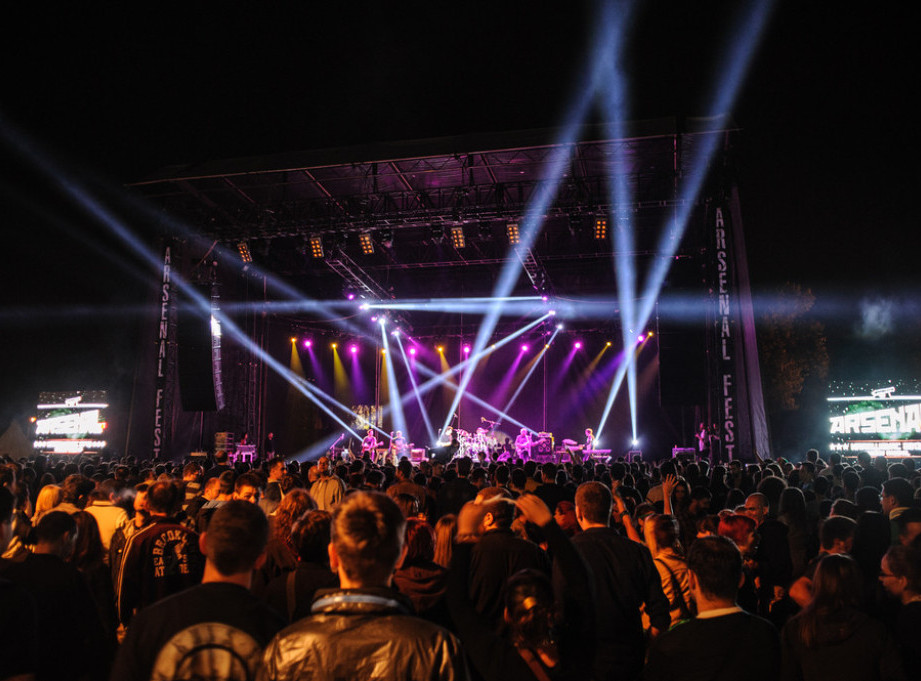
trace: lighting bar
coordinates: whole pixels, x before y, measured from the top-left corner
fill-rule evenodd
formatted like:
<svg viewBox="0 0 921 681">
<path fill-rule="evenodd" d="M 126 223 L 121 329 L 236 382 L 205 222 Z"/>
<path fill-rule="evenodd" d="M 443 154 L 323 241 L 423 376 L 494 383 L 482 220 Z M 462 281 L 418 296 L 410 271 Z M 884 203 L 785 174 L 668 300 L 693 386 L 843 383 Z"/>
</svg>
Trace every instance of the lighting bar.
<svg viewBox="0 0 921 681">
<path fill-rule="evenodd" d="M 324 258 L 324 253 L 322 237 L 318 235 L 309 237 L 309 242 L 312 258 Z"/>
<path fill-rule="evenodd" d="M 252 263 L 252 256 L 248 245 L 246 241 L 242 241 L 237 244 L 237 249 L 241 258 L 242 262 L 247 263 Z"/>
<path fill-rule="evenodd" d="M 374 253 L 374 246 L 372 238 L 370 233 L 364 232 L 359 235 L 359 242 L 361 247 L 362 253 L 366 255 L 370 255 Z"/>
<path fill-rule="evenodd" d="M 607 220 L 604 218 L 596 218 L 594 225 L 594 238 L 597 240 L 605 240 L 607 237 Z"/>
<path fill-rule="evenodd" d="M 518 223 L 507 223 L 506 227 L 507 231 L 508 240 L 511 245 L 516 245 L 520 243 L 520 238 L 519 227 Z"/>
<path fill-rule="evenodd" d="M 455 249 L 460 249 L 465 247 L 465 237 L 463 229 L 461 226 L 455 226 L 450 229 L 452 244 Z"/>
</svg>

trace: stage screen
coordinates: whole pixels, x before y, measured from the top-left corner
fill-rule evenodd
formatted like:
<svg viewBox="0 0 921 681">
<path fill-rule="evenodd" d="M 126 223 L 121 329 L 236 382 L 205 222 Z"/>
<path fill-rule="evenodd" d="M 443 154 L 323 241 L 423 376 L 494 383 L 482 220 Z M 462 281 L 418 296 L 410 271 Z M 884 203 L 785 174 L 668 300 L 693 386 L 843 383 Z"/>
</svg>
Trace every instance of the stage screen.
<svg viewBox="0 0 921 681">
<path fill-rule="evenodd" d="M 108 406 L 105 391 L 71 391 L 67 392 L 40 392 L 36 415 L 34 419 L 35 433 L 34 447 L 38 451 L 57 454 L 79 454 L 89 452 L 98 452 L 106 447 L 105 432 L 107 428 L 106 413 Z"/>
<path fill-rule="evenodd" d="M 921 454 L 921 380 L 882 380 L 875 382 L 838 381 L 830 383 L 828 398 L 828 423 L 830 439 L 830 451 L 854 455 L 861 452 L 891 456 L 907 456 Z"/>
</svg>

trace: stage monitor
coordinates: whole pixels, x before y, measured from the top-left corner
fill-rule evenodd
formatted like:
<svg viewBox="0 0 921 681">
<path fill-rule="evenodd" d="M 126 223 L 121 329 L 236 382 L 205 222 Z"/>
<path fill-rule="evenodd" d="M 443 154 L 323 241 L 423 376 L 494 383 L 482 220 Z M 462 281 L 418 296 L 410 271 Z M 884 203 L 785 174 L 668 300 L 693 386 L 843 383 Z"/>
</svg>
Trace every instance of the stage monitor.
<svg viewBox="0 0 921 681">
<path fill-rule="evenodd" d="M 34 448 L 45 453 L 68 454 L 94 453 L 106 448 L 105 432 L 108 425 L 105 414 L 108 405 L 105 391 L 72 391 L 68 392 L 40 392 L 37 414 L 34 418 L 35 433 Z"/>
<path fill-rule="evenodd" d="M 882 380 L 875 382 L 839 381 L 830 383 L 827 401 L 830 442 L 829 450 L 847 455 L 855 455 L 860 452 L 893 457 L 921 455 L 921 381 L 903 380 Z"/>
</svg>

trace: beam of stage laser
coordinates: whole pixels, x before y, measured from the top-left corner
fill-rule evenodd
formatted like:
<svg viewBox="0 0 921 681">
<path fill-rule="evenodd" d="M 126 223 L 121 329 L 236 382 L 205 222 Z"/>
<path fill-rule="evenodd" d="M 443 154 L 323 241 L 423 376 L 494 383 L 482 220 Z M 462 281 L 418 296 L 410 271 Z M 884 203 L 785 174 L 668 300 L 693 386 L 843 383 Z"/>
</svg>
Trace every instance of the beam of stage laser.
<svg viewBox="0 0 921 681">
<path fill-rule="evenodd" d="M 540 350 L 528 368 L 527 372 L 513 394 L 501 410 L 502 413 L 508 413 L 542 359 L 558 333 L 560 329 L 555 329 L 549 340 Z M 502 420 L 500 416 L 494 428 L 498 427 Z"/>
<path fill-rule="evenodd" d="M 604 2 L 601 8 L 602 14 L 601 22 L 608 27 L 608 32 L 612 39 L 599 56 L 604 66 L 605 77 L 599 94 L 608 117 L 606 124 L 609 139 L 614 140 L 614 163 L 617 168 L 629 168 L 624 151 L 625 140 L 628 135 L 626 123 L 629 117 L 627 100 L 628 86 L 622 63 L 625 53 L 626 28 L 630 25 L 634 6 L 634 2 Z M 634 255 L 634 227 L 632 219 L 633 201 L 627 173 L 614 171 L 608 179 L 610 202 L 614 209 L 611 217 L 615 248 L 612 265 L 615 271 L 618 298 L 623 322 L 621 326 L 624 347 L 629 347 L 635 326 L 636 269 Z M 628 361 L 627 377 L 633 427 L 636 431 L 636 386 L 635 367 Z"/>
<path fill-rule="evenodd" d="M 508 414 L 503 413 L 493 405 L 472 393 L 467 393 L 464 397 L 485 409 L 500 419 L 508 422 L 520 428 L 525 428 L 530 432 L 534 432 L 531 428 L 515 419 Z M 423 373 L 437 378 L 441 378 L 436 372 L 423 365 L 419 365 L 419 370 Z"/>
<path fill-rule="evenodd" d="M 691 169 L 686 175 L 688 182 L 681 190 L 676 213 L 659 243 L 659 254 L 647 276 L 644 295 L 637 315 L 638 331 L 648 322 L 654 308 L 655 302 L 683 236 L 697 197 L 707 176 L 710 162 L 723 135 L 718 131 L 700 133 L 701 144 L 692 160 Z M 751 62 L 774 3 L 770 1 L 749 0 L 747 10 L 732 33 L 733 39 L 729 44 L 723 59 L 723 74 L 715 83 L 715 90 L 711 96 L 709 109 L 713 116 L 730 111 L 746 72 Z"/>
<path fill-rule="evenodd" d="M 384 324 L 380 324 L 385 354 L 385 365 L 388 384 L 388 390 L 389 404 L 392 408 L 392 423 L 395 431 L 399 431 L 408 437 L 408 432 L 401 398 L 397 384 L 394 369 L 394 362 L 390 359 L 392 356 L 390 349 L 387 330 Z"/>
<path fill-rule="evenodd" d="M 396 335 L 396 342 L 399 347 L 403 362 L 411 381 L 413 393 L 416 398 L 426 429 L 429 443 L 434 444 L 436 440 L 435 434 L 427 411 L 424 405 L 413 370 L 411 367 L 400 336 Z"/>
<path fill-rule="evenodd" d="M 574 100 L 565 118 L 561 131 L 550 153 L 544 178 L 539 182 L 524 211 L 520 227 L 520 242 L 515 246 L 509 246 L 510 250 L 516 248 L 523 252 L 532 247 L 541 229 L 546 212 L 556 198 L 559 187 L 571 159 L 573 148 L 578 139 L 579 127 L 586 118 L 604 73 L 603 65 L 597 60 L 592 60 L 588 67 L 586 76 L 577 88 Z M 493 290 L 493 298 L 506 298 L 511 294 L 523 265 L 518 257 L 508 259 L 503 266 Z M 490 306 L 478 329 L 473 349 L 475 355 L 482 351 L 492 334 L 501 315 L 503 303 L 497 302 Z M 448 413 L 448 419 L 454 414 L 466 389 L 473 372 L 464 375 L 452 406 Z M 597 44 L 605 44 L 611 41 L 606 29 L 602 27 L 595 39 Z M 449 424 L 445 421 L 442 430 Z"/>
<path fill-rule="evenodd" d="M 496 342 L 488 349 L 459 363 L 453 367 L 444 375 L 436 373 L 418 362 L 416 366 L 427 375 L 432 377 L 419 387 L 419 394 L 423 395 L 450 380 L 453 376 L 461 372 L 467 367 L 477 364 L 480 360 L 524 334 L 541 323 L 550 316 L 549 313 L 544 317 L 534 320 L 523 327 Z M 405 404 L 414 397 L 411 392 L 401 396 L 401 403 Z"/>
<path fill-rule="evenodd" d="M 30 161 L 58 186 L 71 201 L 89 216 L 107 229 L 142 260 L 152 267 L 157 272 L 163 265 L 159 256 L 155 254 L 135 235 L 105 206 L 67 173 L 55 167 L 48 158 L 35 149 L 22 137 L 15 135 L 5 126 L 0 126 L 6 137 L 22 155 Z M 274 371 L 291 383 L 315 404 L 348 431 L 357 436 L 344 421 L 298 384 L 299 377 L 262 349 L 237 327 L 235 323 L 218 309 L 212 310 L 211 301 L 200 294 L 194 287 L 189 285 L 177 272 L 171 271 L 171 280 L 180 292 L 188 297 L 198 308 L 198 312 L 205 318 L 215 317 L 224 329 L 238 342 L 258 356 Z"/>
</svg>

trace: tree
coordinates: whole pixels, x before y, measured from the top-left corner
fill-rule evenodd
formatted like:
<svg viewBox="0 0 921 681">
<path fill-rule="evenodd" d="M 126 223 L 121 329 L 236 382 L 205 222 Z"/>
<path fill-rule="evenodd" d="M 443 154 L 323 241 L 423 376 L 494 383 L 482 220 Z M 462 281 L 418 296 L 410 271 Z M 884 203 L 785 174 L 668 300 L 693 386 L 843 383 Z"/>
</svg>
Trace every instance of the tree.
<svg viewBox="0 0 921 681">
<path fill-rule="evenodd" d="M 804 289 L 798 284 L 787 282 L 781 289 L 760 318 L 759 351 L 767 401 L 771 411 L 797 411 L 800 407 L 803 390 L 809 378 L 825 381 L 828 375 L 829 359 L 824 325 L 809 315 L 815 303 L 815 297 L 809 289 Z"/>
</svg>

